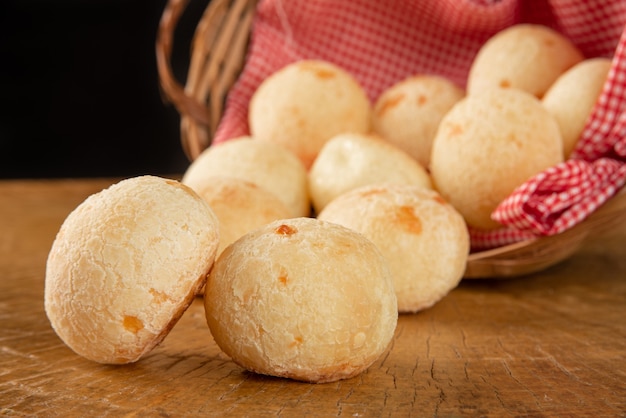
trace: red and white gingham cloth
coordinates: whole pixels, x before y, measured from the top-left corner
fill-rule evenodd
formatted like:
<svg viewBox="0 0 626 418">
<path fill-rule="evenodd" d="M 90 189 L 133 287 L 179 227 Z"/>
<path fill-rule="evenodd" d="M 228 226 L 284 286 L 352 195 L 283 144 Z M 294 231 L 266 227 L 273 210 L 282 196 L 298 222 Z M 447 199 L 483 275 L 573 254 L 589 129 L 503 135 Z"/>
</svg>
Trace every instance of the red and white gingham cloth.
<svg viewBox="0 0 626 418">
<path fill-rule="evenodd" d="M 241 75 L 228 96 L 224 115 L 213 142 L 219 143 L 237 136 L 248 134 L 247 111 L 249 100 L 258 86 L 266 77 L 289 63 L 302 59 L 322 59 L 336 63 L 354 75 L 373 101 L 389 86 L 409 76 L 419 73 L 442 75 L 464 88 L 472 59 L 486 40 L 500 30 L 517 23 L 536 23 L 552 27 L 569 38 L 588 57 L 613 57 L 608 79 L 577 146 L 569 160 L 533 177 L 516 190 L 497 208 L 492 217 L 506 226 L 496 231 L 471 230 L 473 250 L 492 248 L 540 235 L 556 234 L 578 223 L 619 190 L 626 181 L 626 4 L 623 0 L 547 0 L 539 3 L 518 0 L 399 0 L 381 2 L 377 0 L 259 0 L 246 63 Z"/>
</svg>

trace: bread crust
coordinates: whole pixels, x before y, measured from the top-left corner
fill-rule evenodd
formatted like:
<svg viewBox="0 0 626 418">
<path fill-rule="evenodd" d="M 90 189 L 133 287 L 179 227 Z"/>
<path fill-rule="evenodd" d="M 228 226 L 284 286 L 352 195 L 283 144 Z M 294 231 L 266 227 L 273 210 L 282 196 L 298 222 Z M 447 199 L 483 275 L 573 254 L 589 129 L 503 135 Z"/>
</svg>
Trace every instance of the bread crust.
<svg viewBox="0 0 626 418">
<path fill-rule="evenodd" d="M 318 215 L 319 219 L 339 224 L 355 230 L 374 242 L 388 261 L 392 275 L 400 313 L 414 313 L 431 307 L 458 285 L 464 273 L 470 247 L 468 229 L 461 215 L 435 191 L 411 185 L 404 185 L 387 183 L 366 186 L 355 189 L 336 198 Z"/>
<path fill-rule="evenodd" d="M 371 121 L 371 103 L 364 89 L 351 74 L 335 64 L 320 60 L 302 60 L 287 65 L 265 79 L 252 96 L 249 107 L 249 123 L 252 136 L 260 140 L 281 144 L 298 156 L 308 170 L 319 151 L 327 140 L 340 133 L 347 132 L 367 133 L 370 129 Z"/>
<path fill-rule="evenodd" d="M 355 376 L 371 365 L 385 350 L 392 339 L 397 321 L 397 303 L 388 267 L 376 246 L 361 235 L 344 227 L 310 218 L 297 218 L 277 221 L 249 233 L 225 249 L 216 262 L 207 282 L 204 302 L 207 321 L 216 342 L 227 355 L 244 368 L 258 373 L 317 383 L 334 381 Z"/>
<path fill-rule="evenodd" d="M 387 88 L 375 102 L 372 120 L 373 131 L 414 158 L 424 167 L 429 167 L 431 146 L 439 123 L 447 111 L 466 94 L 464 90 L 444 77 L 432 75 L 420 74 L 403 80 Z"/>
<path fill-rule="evenodd" d="M 515 88 L 523 90 L 540 99 L 560 75 L 573 66 L 584 59 L 582 52 L 566 37 L 560 33 L 546 26 L 537 24 L 517 24 L 504 29 L 493 36 L 481 47 L 471 65 L 467 80 L 467 94 L 479 94 L 489 89 L 496 88 Z"/>
<path fill-rule="evenodd" d="M 564 148 L 564 159 L 568 158 L 575 147 L 582 133 L 586 123 L 601 93 L 611 66 L 611 59 L 600 57 L 582 61 L 563 73 L 551 86 L 542 99 L 542 103 L 549 112 L 554 115 L 559 125 L 563 140 Z"/>
<path fill-rule="evenodd" d="M 204 283 L 214 260 L 219 241 L 218 222 L 211 209 L 195 192 L 177 181 L 151 176 L 142 176 L 124 180 L 89 197 L 68 215 L 58 232 L 47 259 L 45 283 L 45 311 L 55 332 L 77 354 L 99 363 L 120 364 L 137 361 L 162 341 L 189 305 Z"/>
<path fill-rule="evenodd" d="M 396 146 L 376 135 L 370 135 L 350 133 L 344 133 L 331 138 L 323 147 L 309 172 L 309 192 L 315 213 L 319 213 L 328 203 L 338 196 L 355 188 L 375 183 L 388 182 L 417 185 L 427 188 L 433 188 L 430 176 L 426 169 L 407 153 Z"/>
<path fill-rule="evenodd" d="M 219 220 L 220 238 L 220 243 L 217 253 L 217 257 L 229 245 L 248 232 L 276 220 L 290 218 L 292 214 L 285 204 L 273 193 L 251 182 L 233 177 L 214 177 L 203 186 L 199 187 L 197 192 L 209 205 Z"/>
<path fill-rule="evenodd" d="M 253 183 L 275 194 L 287 207 L 290 211 L 290 217 L 310 216 L 311 208 L 307 182 L 307 170 L 297 157 L 280 145 L 264 141 L 260 141 L 249 136 L 244 136 L 231 139 L 225 142 L 211 146 L 203 151 L 197 159 L 192 162 L 185 172 L 181 182 L 197 191 L 211 183 L 213 177 L 234 177 Z"/>
<path fill-rule="evenodd" d="M 443 118 L 433 144 L 430 171 L 435 189 L 461 213 L 469 225 L 475 228 L 489 230 L 502 226 L 491 218 L 491 214 L 501 202 L 529 178 L 563 161 L 563 144 L 558 125 L 555 119 L 541 104 L 537 98 L 519 89 L 492 89 L 480 94 L 470 95 L 458 102 Z"/>
</svg>

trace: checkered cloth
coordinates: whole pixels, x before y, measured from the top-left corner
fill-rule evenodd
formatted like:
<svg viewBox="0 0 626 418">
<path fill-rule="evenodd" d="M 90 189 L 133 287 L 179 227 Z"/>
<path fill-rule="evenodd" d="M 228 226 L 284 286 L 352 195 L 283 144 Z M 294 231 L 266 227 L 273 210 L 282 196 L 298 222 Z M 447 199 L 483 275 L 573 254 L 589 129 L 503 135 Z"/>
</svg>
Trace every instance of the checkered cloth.
<svg viewBox="0 0 626 418">
<path fill-rule="evenodd" d="M 588 57 L 613 57 L 608 79 L 577 146 L 569 160 L 535 176 L 522 185 L 495 210 L 491 217 L 506 226 L 496 231 L 471 230 L 473 250 L 492 248 L 537 236 L 560 233 L 581 221 L 621 188 L 626 181 L 626 3 L 622 0 L 547 0 L 543 3 L 515 0 L 395 0 L 382 2 L 377 0 L 262 0 L 258 3 L 246 64 L 240 77 L 228 96 L 224 115 L 214 139 L 214 144 L 248 133 L 247 110 L 250 98 L 262 80 L 285 65 L 300 59 L 322 59 L 336 63 L 352 73 L 365 89 L 373 102 L 389 86 L 409 76 L 420 73 L 441 75 L 464 87 L 472 60 L 486 40 L 500 30 L 517 23 L 536 23 L 551 27 L 568 37 Z"/>
</svg>

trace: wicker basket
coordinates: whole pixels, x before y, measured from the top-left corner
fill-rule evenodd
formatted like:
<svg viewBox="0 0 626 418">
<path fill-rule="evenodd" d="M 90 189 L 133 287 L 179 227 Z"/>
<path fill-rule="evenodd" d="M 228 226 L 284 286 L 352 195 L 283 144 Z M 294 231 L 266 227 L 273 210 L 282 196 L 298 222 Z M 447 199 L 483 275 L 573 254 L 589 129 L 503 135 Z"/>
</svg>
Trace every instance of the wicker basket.
<svg viewBox="0 0 626 418">
<path fill-rule="evenodd" d="M 243 66 L 253 17 L 257 0 L 212 0 L 198 23 L 192 44 L 187 81 L 184 87 L 175 79 L 171 66 L 171 57 L 176 26 L 187 5 L 189 0 L 170 0 L 162 16 L 157 37 L 157 64 L 162 90 L 181 115 L 181 140 L 184 151 L 189 159 L 193 160 L 206 148 L 210 145 L 223 112 L 226 95 L 238 76 Z"/>
<path fill-rule="evenodd" d="M 199 21 L 192 44 L 187 82 L 183 87 L 175 78 L 170 64 L 175 28 L 185 9 L 189 0 L 169 0 L 161 19 L 156 44 L 157 64 L 162 90 L 181 115 L 181 142 L 186 155 L 192 161 L 211 144 L 224 110 L 226 96 L 243 68 L 253 18 L 257 0 L 212 0 Z M 626 221 L 626 187 L 584 221 L 561 234 L 524 241 L 490 250 L 470 254 L 464 278 L 506 278 L 529 274 L 542 270 L 568 258 L 579 249 L 585 239 L 592 233 L 602 232 Z"/>
</svg>

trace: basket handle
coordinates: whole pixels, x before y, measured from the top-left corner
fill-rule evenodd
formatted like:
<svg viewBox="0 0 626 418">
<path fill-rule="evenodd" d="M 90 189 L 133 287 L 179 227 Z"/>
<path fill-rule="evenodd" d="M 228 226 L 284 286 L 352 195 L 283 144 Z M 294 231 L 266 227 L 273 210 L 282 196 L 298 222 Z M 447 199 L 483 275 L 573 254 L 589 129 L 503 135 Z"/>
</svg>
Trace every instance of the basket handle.
<svg viewBox="0 0 626 418">
<path fill-rule="evenodd" d="M 177 24 L 187 5 L 190 0 L 168 0 L 160 21 L 157 34 L 156 47 L 156 52 L 157 66 L 161 89 L 164 94 L 166 99 L 173 103 L 181 115 L 186 115 L 191 117 L 201 124 L 210 126 L 211 120 L 208 108 L 194 98 L 186 94 L 183 86 L 175 79 L 171 65 L 171 58 L 173 46 L 174 32 Z"/>
</svg>

